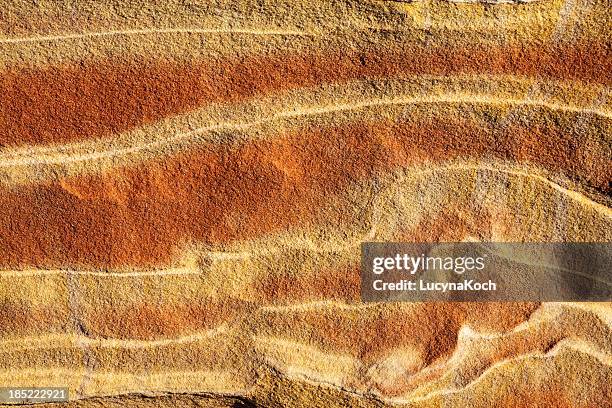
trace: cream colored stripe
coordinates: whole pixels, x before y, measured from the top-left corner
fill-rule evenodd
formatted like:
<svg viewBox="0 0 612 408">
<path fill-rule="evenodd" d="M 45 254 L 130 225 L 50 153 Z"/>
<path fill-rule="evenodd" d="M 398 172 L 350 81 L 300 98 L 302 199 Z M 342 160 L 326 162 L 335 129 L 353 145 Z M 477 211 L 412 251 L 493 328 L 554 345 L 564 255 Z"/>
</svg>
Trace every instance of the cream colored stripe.
<svg viewBox="0 0 612 408">
<path fill-rule="evenodd" d="M 214 34 L 242 34 L 260 36 L 310 36 L 315 34 L 294 30 L 267 30 L 231 28 L 226 29 L 220 28 L 216 29 L 192 28 L 150 28 L 148 29 L 135 29 L 80 33 L 72 33 L 60 35 L 37 36 L 27 37 L 5 38 L 0 38 L 0 44 L 13 44 L 35 42 L 61 41 L 96 37 L 143 35 L 156 34 L 179 33 Z"/>
<path fill-rule="evenodd" d="M 373 107 L 400 105 L 420 104 L 461 103 L 475 105 L 516 105 L 542 107 L 554 110 L 577 113 L 588 113 L 598 115 L 608 119 L 612 117 L 610 113 L 604 110 L 586 109 L 532 100 L 528 101 L 521 99 L 499 99 L 475 95 L 466 95 L 458 94 L 424 98 L 402 98 L 366 100 L 350 104 L 342 104 L 326 106 L 304 107 L 275 114 L 252 122 L 240 123 L 223 123 L 216 125 L 199 128 L 189 132 L 175 134 L 165 139 L 149 143 L 139 144 L 127 148 L 107 150 L 77 155 L 56 154 L 56 157 L 50 156 L 33 157 L 9 160 L 0 158 L 0 167 L 31 166 L 53 164 L 64 164 L 77 162 L 92 161 L 120 156 L 139 152 L 143 150 L 159 149 L 177 142 L 186 140 L 193 141 L 198 136 L 215 131 L 230 130 L 247 130 L 253 127 L 280 120 L 297 118 L 307 116 L 318 116 L 333 113 L 357 110 Z"/>
</svg>

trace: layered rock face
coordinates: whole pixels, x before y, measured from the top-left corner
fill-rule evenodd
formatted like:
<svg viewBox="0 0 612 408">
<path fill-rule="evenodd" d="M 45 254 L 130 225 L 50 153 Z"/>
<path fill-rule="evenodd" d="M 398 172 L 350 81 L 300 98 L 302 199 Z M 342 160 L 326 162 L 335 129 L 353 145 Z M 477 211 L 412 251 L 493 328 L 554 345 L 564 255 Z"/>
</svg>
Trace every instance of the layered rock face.
<svg viewBox="0 0 612 408">
<path fill-rule="evenodd" d="M 0 12 L 0 387 L 68 386 L 71 401 L 48 406 L 275 407 L 603 407 L 612 405 L 612 308 L 611 303 L 363 303 L 360 299 L 360 243 L 370 241 L 412 241 L 609 242 L 612 237 L 611 19 L 607 0 L 558 0 L 493 4 L 438 1 L 318 0 L 25 2 L 4 0 Z"/>
</svg>

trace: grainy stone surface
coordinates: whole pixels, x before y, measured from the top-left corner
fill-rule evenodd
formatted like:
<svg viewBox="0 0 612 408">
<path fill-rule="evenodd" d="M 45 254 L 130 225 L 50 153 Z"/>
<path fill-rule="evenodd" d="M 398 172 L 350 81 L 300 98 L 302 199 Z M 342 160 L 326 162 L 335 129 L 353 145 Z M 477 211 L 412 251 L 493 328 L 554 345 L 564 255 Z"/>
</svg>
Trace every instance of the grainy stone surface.
<svg viewBox="0 0 612 408">
<path fill-rule="evenodd" d="M 0 386 L 68 386 L 71 401 L 48 406 L 111 407 L 604 407 L 612 404 L 612 309 L 609 303 L 360 303 L 358 283 L 361 241 L 610 241 L 612 237 L 611 22 L 607 0 L 511 2 L 256 0 L 234 1 L 0 1 Z"/>
</svg>

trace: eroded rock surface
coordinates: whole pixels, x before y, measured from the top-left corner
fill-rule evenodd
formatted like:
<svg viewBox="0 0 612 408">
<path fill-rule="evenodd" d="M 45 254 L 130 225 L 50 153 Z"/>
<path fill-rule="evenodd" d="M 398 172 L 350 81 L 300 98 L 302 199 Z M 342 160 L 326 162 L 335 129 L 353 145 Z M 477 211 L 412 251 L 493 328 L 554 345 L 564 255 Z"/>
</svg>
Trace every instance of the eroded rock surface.
<svg viewBox="0 0 612 408">
<path fill-rule="evenodd" d="M 608 2 L 545 0 L 520 5 L 427 1 L 265 1 L 121 2 L 1 2 L 0 21 L 0 387 L 68 386 L 72 400 L 65 406 L 258 407 L 605 407 L 612 402 L 612 308 L 609 303 L 361 303 L 359 296 L 360 243 L 364 241 L 556 241 L 607 242 L 612 238 L 611 182 L 612 176 L 610 17 Z"/>
</svg>

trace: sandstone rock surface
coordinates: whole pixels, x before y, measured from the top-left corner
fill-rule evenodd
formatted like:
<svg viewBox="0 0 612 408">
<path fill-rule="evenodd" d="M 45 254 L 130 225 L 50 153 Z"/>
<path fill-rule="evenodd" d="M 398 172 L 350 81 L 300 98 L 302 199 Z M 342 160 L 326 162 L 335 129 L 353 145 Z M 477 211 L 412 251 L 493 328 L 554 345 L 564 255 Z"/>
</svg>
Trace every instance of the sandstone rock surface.
<svg viewBox="0 0 612 408">
<path fill-rule="evenodd" d="M 612 237 L 612 109 L 610 95 L 612 75 L 610 2 L 603 0 L 547 0 L 490 4 L 424 0 L 412 2 L 374 0 L 106 1 L 77 2 L 0 0 L 0 387 L 67 386 L 71 401 L 47 406 L 172 407 L 612 407 L 612 307 L 610 303 L 361 303 L 359 296 L 360 243 L 366 241 L 554 241 L 609 242 Z"/>
</svg>

